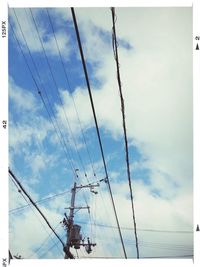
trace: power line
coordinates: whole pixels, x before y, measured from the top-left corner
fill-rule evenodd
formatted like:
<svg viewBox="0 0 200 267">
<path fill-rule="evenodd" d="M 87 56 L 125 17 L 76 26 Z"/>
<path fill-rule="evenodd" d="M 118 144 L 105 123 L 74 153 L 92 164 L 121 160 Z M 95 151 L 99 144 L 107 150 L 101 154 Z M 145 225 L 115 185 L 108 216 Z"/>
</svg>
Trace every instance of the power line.
<svg viewBox="0 0 200 267">
<path fill-rule="evenodd" d="M 66 157 L 68 161 L 69 166 L 70 166 L 74 175 L 76 175 L 74 165 L 73 167 L 73 163 L 70 159 L 70 155 L 65 141 L 62 133 L 55 117 L 55 115 L 52 109 L 51 110 L 52 113 L 55 121 L 56 125 L 55 125 L 47 106 L 43 97 L 42 93 L 34 76 L 29 65 L 25 55 L 22 49 L 18 39 L 15 34 L 12 24 L 10 24 L 13 34 L 14 37 L 17 42 L 24 59 L 26 64 L 28 68 L 35 85 L 38 93 L 46 110 L 51 123 L 53 125 L 54 129 L 62 147 Z M 42 81 L 39 72 L 31 54 L 30 49 L 27 42 L 20 24 L 18 18 L 18 17 L 14 9 L 13 10 L 14 14 L 24 41 L 26 45 L 33 64 L 37 73 L 39 80 Z M 51 106 L 45 87 L 43 89 L 45 93 L 50 109 L 51 107 Z"/>
<path fill-rule="evenodd" d="M 38 253 L 39 249 L 40 251 L 41 249 L 51 236 L 53 232 L 51 232 L 44 240 L 40 246 L 29 256 L 26 258 L 32 258 L 33 255 L 37 253 Z M 55 231 L 57 228 L 60 224 L 60 221 L 58 224 L 54 229 Z"/>
<path fill-rule="evenodd" d="M 149 229 L 141 228 L 137 228 L 138 231 L 151 232 L 155 232 L 153 233 L 159 232 L 157 233 L 178 234 L 192 234 L 193 232 L 194 231 L 190 231 L 184 230 L 183 231 L 177 230 L 170 230 L 154 229 Z M 96 226 L 107 228 L 117 229 L 117 227 L 112 225 L 107 225 L 103 224 L 95 223 Z M 126 230 L 131 230 L 131 231 L 135 228 L 129 227 L 125 227 L 121 226 L 121 229 Z M 87 222 L 79 221 L 77 221 L 77 223 L 85 224 L 89 224 Z"/>
<path fill-rule="evenodd" d="M 71 8 L 71 11 L 77 39 L 78 44 L 82 62 L 84 72 L 88 90 L 89 96 L 93 114 L 94 119 L 95 123 L 96 129 L 97 134 L 102 158 L 108 186 L 110 194 L 113 207 L 117 224 L 118 226 L 119 233 L 122 246 L 125 258 L 127 258 L 127 257 L 124 244 L 120 227 L 118 218 L 114 201 L 111 188 L 107 170 L 104 154 L 98 125 L 96 115 L 93 99 L 91 91 L 90 84 L 87 71 L 86 65 L 83 52 L 81 41 L 80 37 L 75 13 L 74 8 Z"/>
<path fill-rule="evenodd" d="M 70 193 L 71 191 L 72 190 L 69 190 L 59 193 L 53 195 L 48 197 L 45 197 L 37 201 L 34 202 L 37 204 L 39 204 L 50 200 L 63 195 L 67 193 Z M 30 204 L 26 205 L 25 205 L 9 210 L 9 213 L 20 211 L 22 209 L 26 208 L 30 206 Z M 101 182 L 105 179 L 100 179 L 102 180 L 97 181 L 97 182 Z M 91 185 L 95 183 L 96 184 L 96 181 L 94 182 L 89 183 L 91 184 Z M 102 199 L 103 201 L 103 198 Z"/>
<path fill-rule="evenodd" d="M 68 162 L 75 176 L 76 174 L 74 165 L 70 158 L 71 158 L 70 154 L 69 149 L 66 144 L 65 139 L 57 121 L 56 117 L 54 113 L 53 108 L 51 108 L 51 104 L 46 90 L 44 85 L 43 90 L 44 90 L 47 101 L 52 114 L 55 122 L 55 124 L 54 123 L 52 118 L 44 99 L 41 91 L 38 92 L 47 112 L 50 120 L 55 130 L 60 141 L 62 145 L 65 149 L 64 150 L 66 156 L 68 160 Z M 31 58 L 37 73 L 39 80 L 42 81 L 40 74 L 34 61 L 31 53 L 27 42 L 19 22 L 18 22 L 20 29 L 21 32 L 23 36 L 23 38 L 25 42 L 29 52 L 29 54 Z M 25 9 L 26 14 L 27 16 L 27 12 Z M 16 12 L 15 15 L 17 18 Z M 68 138 L 67 141 L 69 144 Z M 58 135 L 60 134 L 60 136 Z M 56 124 L 56 127 L 55 125 Z M 58 133 L 59 131 L 59 134 Z"/>
<path fill-rule="evenodd" d="M 143 245 L 143 246 L 152 247 L 152 246 L 156 248 L 163 249 L 179 250 L 193 250 L 193 247 L 191 247 L 184 245 L 179 245 L 171 243 L 172 244 L 167 243 L 151 242 L 146 241 L 143 241 L 139 243 Z"/>
<path fill-rule="evenodd" d="M 46 8 L 47 16 L 48 14 L 49 23 L 51 27 L 55 41 L 59 56 L 61 64 L 62 64 L 63 69 L 67 84 L 70 91 L 71 93 L 72 91 L 71 87 L 69 81 L 69 80 L 65 66 L 64 62 L 60 49 L 59 45 L 55 32 L 52 20 L 50 14 L 48 10 L 48 8 Z M 93 172 L 94 176 L 96 176 L 96 174 L 94 168 L 93 162 L 88 148 L 86 140 L 83 129 L 79 114 L 77 109 L 76 104 L 74 99 L 73 94 L 71 94 L 72 100 L 76 113 L 77 117 L 81 132 L 82 136 L 86 149 L 86 151 L 88 155 L 89 161 L 91 165 Z"/>
<path fill-rule="evenodd" d="M 71 134 L 73 142 L 74 142 L 75 148 L 78 158 L 79 161 L 82 168 L 84 172 L 86 177 L 87 177 L 86 170 L 85 172 L 85 167 L 83 163 L 82 159 L 78 150 L 77 144 L 75 139 L 70 125 L 69 120 L 64 108 L 63 102 L 60 96 L 59 92 L 58 85 L 54 76 L 52 68 L 50 63 L 46 52 L 44 47 L 42 38 L 41 38 L 37 24 L 32 11 L 30 7 L 29 9 L 33 22 L 36 29 L 39 40 L 40 43 L 45 56 L 46 61 L 49 68 L 50 72 L 54 85 L 55 88 L 57 92 L 58 98 L 62 108 L 65 119 L 67 123 L 67 125 Z M 68 139 L 67 136 L 66 138 Z"/>
<path fill-rule="evenodd" d="M 127 171 L 129 185 L 131 201 L 132 210 L 134 227 L 134 231 L 136 243 L 136 246 L 137 258 L 139 258 L 139 250 L 137 233 L 136 222 L 135 212 L 134 207 L 133 196 L 133 192 L 132 188 L 130 171 L 129 160 L 128 140 L 127 135 L 126 128 L 125 113 L 125 109 L 123 95 L 122 91 L 120 74 L 119 67 L 118 51 L 117 46 L 117 42 L 115 24 L 116 21 L 115 8 L 111 8 L 112 16 L 113 28 L 113 33 L 112 37 L 114 54 L 115 59 L 116 63 L 117 71 L 117 77 L 120 95 L 121 105 L 122 118 L 123 122 L 124 138 L 126 155 L 126 159 Z"/>
<path fill-rule="evenodd" d="M 40 254 L 39 258 L 43 258 L 44 255 L 48 252 L 52 250 L 59 242 L 58 240 L 55 244 L 54 244 L 49 248 L 48 249 L 48 250 L 41 255 Z M 63 238 L 66 236 L 64 235 L 61 237 Z"/>
<path fill-rule="evenodd" d="M 176 256 L 175 254 L 175 256 L 171 256 L 167 255 L 168 256 L 164 256 L 150 257 L 152 256 L 148 257 L 140 257 L 143 258 L 147 258 L 145 259 L 149 258 L 147 259 L 156 258 L 190 258 L 194 256 L 195 255 L 180 255 Z"/>
<path fill-rule="evenodd" d="M 18 185 L 15 180 L 13 180 L 11 175 L 9 172 L 9 174 L 11 178 L 11 180 L 16 187 L 18 191 L 21 195 L 25 201 L 32 210 L 35 215 L 45 231 L 48 233 L 46 234 L 49 234 L 41 220 L 38 216 L 35 211 L 31 205 L 31 203 L 28 203 L 28 201 L 22 193 L 21 190 L 20 190 Z M 60 250 L 56 244 L 56 246 L 57 248 L 60 253 Z M 50 236 L 52 240 L 54 243 L 55 245 L 55 243 L 51 236 Z"/>
<path fill-rule="evenodd" d="M 176 251 L 174 250 L 179 251 L 193 252 L 193 251 L 192 247 L 191 249 L 183 248 L 172 247 L 171 245 L 171 247 L 156 245 L 152 245 L 154 244 L 150 245 L 141 243 L 140 246 L 141 246 L 153 249 L 160 250 L 169 250 Z"/>
<path fill-rule="evenodd" d="M 68 190 L 69 191 L 65 191 L 61 193 L 60 193 L 44 198 L 41 199 L 37 201 L 34 202 L 37 204 L 38 204 L 54 199 L 56 197 L 62 196 L 67 193 L 68 193 L 72 192 Z M 9 213 L 15 212 L 28 207 L 31 205 L 25 205 L 9 210 Z"/>
<path fill-rule="evenodd" d="M 140 241 L 139 243 L 141 247 L 146 247 L 159 250 L 171 250 L 176 251 L 174 250 L 183 251 L 191 252 L 193 251 L 193 247 L 190 247 L 186 245 L 177 244 L 169 243 L 150 242 L 146 241 Z M 132 240 L 125 238 L 124 240 L 126 243 L 126 245 L 132 245 L 136 243 Z M 98 235 L 98 240 L 100 239 L 104 240 L 104 238 L 101 233 L 101 235 Z M 118 240 L 114 237 L 112 237 L 113 241 Z"/>
<path fill-rule="evenodd" d="M 194 231 L 180 230 L 168 230 L 152 229 L 147 229 L 137 228 L 138 231 L 142 231 L 153 232 L 165 233 L 170 234 L 168 233 L 181 234 L 192 234 L 193 232 Z"/>
<path fill-rule="evenodd" d="M 52 227 L 47 219 L 35 203 L 30 196 L 23 187 L 19 181 L 10 169 L 9 167 L 9 173 L 15 181 L 20 188 L 28 198 L 32 205 L 36 208 L 47 224 L 48 226 L 52 231 L 57 238 L 61 243 L 63 246 L 64 249 L 65 244 Z"/>
<path fill-rule="evenodd" d="M 60 128 L 53 110 L 53 108 L 51 108 L 51 104 L 46 90 L 44 86 L 45 97 L 46 96 L 48 103 L 54 119 L 58 130 L 63 142 L 65 149 L 65 153 L 68 159 L 70 165 L 72 169 L 72 173 L 73 171 L 76 177 L 75 168 L 73 162 L 69 159 L 71 158 L 70 155 L 69 149 L 66 144 L 64 136 Z M 31 9 L 29 9 L 31 14 L 34 25 L 36 29 L 37 34 L 46 59 L 48 66 L 50 70 L 51 76 L 55 85 L 59 96 L 59 94 L 56 81 L 55 80 L 52 69 L 45 51 L 42 40 L 40 36 L 38 28 L 32 13 Z M 20 28 L 22 33 L 31 57 L 31 58 L 36 70 L 40 81 L 42 80 L 38 71 L 35 63 L 32 56 L 28 45 L 25 37 L 21 28 L 21 26 Z M 41 91 L 40 90 L 39 94 L 46 109 L 49 117 L 53 124 L 53 121 L 46 105 Z M 69 141 L 67 137 L 66 135 L 66 139 L 69 144 Z M 25 10 L 27 17 L 28 17 L 26 9 Z M 68 125 L 69 125 L 68 119 L 67 121 Z M 20 26 L 20 24 L 18 25 Z"/>
<path fill-rule="evenodd" d="M 48 197 L 45 197 L 37 201 L 34 202 L 37 204 L 38 204 L 54 199 L 56 197 L 58 197 L 71 192 L 71 190 L 69 190 L 59 193 L 53 195 Z M 9 210 L 9 213 L 11 213 L 19 211 L 22 209 L 24 209 L 30 206 L 30 204 L 26 205 L 20 206 L 19 207 Z M 100 179 L 102 180 L 97 181 L 97 182 L 101 182 L 105 179 Z M 96 183 L 96 182 L 92 182 L 89 184 L 93 185 L 92 184 Z M 103 201 L 103 198 L 102 199 Z"/>
<path fill-rule="evenodd" d="M 61 135 L 57 135 L 59 138 L 60 140 L 60 136 L 61 136 L 63 144 L 65 148 L 65 154 L 68 160 L 68 162 L 71 167 L 72 171 L 76 177 L 76 175 L 75 168 L 73 163 L 70 159 L 69 151 L 68 150 L 64 137 L 56 120 L 55 117 L 54 112 L 53 114 L 57 127 L 56 129 L 56 126 L 55 126 L 53 121 L 49 112 L 46 104 L 42 95 L 41 91 L 39 92 L 38 92 L 44 105 L 49 117 L 50 121 L 51 121 L 56 132 L 57 132 L 57 128 L 58 130 L 60 134 Z"/>
<path fill-rule="evenodd" d="M 25 64 L 26 63 L 31 75 L 36 86 L 38 90 L 38 92 L 41 92 L 35 79 L 29 66 L 29 64 L 28 64 L 25 56 L 23 50 L 22 50 L 18 40 L 16 37 L 13 29 L 11 25 L 11 27 L 13 32 L 13 34 L 17 42 L 23 56 L 25 60 Z M 56 128 L 48 111 L 48 109 L 44 100 L 41 94 L 40 96 L 42 100 L 43 104 L 45 107 L 48 113 L 50 119 L 53 125 L 57 135 L 58 135 L 58 137 L 62 145 L 62 140 L 61 140 Z M 32 57 L 30 50 L 28 46 L 28 43 L 27 46 L 27 47 L 29 51 L 30 56 L 32 59 L 34 65 L 35 65 L 36 70 L 37 72 L 37 66 L 36 66 Z M 25 38 L 24 36 L 24 42 L 27 43 Z M 104 180 L 106 179 L 101 179 L 100 182 L 103 180 Z M 23 32 L 22 30 L 22 34 L 23 36 Z M 39 80 L 41 81 L 40 77 Z M 65 149 L 64 152 L 66 153 Z M 19 26 L 20 28 L 20 25 Z M 63 148 L 64 150 L 64 147 Z M 73 168 L 72 169 L 73 171 Z"/>
<path fill-rule="evenodd" d="M 141 244 L 143 246 L 152 247 L 162 249 L 179 250 L 193 250 L 193 247 L 186 245 L 179 244 L 167 243 L 154 242 L 144 241 L 140 241 L 139 244 Z M 134 243 L 131 241 L 133 240 L 126 239 L 126 241 L 130 244 Z"/>
</svg>

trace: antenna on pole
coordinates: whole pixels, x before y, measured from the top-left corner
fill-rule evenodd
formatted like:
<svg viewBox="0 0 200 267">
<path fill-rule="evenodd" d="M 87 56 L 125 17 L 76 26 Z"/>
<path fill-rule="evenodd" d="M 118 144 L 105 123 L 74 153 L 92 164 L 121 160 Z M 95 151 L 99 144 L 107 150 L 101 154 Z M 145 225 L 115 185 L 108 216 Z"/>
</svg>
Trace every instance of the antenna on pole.
<svg viewBox="0 0 200 267">
<path fill-rule="evenodd" d="M 67 239 L 65 247 L 64 245 L 65 259 L 73 259 L 75 258 L 72 253 L 71 254 L 70 248 L 80 249 L 81 246 L 85 247 L 85 249 L 88 254 L 92 252 L 92 247 L 96 246 L 96 243 L 91 243 L 89 237 L 87 237 L 87 242 L 85 242 L 85 238 L 82 238 L 81 230 L 81 226 L 77 224 L 74 224 L 74 210 L 87 209 L 89 210 L 89 206 L 85 207 L 79 207 L 75 206 L 75 201 L 77 189 L 89 188 L 91 193 L 97 194 L 98 192 L 94 190 L 94 188 L 99 186 L 99 183 L 95 184 L 81 185 L 77 186 L 76 182 L 74 182 L 74 186 L 71 190 L 72 195 L 71 196 L 71 206 L 65 209 L 69 209 L 69 213 L 68 217 L 66 213 L 64 213 L 65 216 L 62 222 L 67 232 Z"/>
</svg>

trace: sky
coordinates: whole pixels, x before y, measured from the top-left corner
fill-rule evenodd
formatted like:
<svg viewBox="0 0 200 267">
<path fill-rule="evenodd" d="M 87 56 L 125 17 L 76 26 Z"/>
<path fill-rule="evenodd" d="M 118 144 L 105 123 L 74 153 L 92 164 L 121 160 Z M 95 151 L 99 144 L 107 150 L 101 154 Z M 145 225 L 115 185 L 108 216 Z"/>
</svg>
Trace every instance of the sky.
<svg viewBox="0 0 200 267">
<path fill-rule="evenodd" d="M 139 245 L 140 257 L 164 257 L 193 255 L 193 223 L 192 120 L 192 9 L 188 7 L 148 8 L 116 8 L 116 28 L 122 86 L 124 98 L 132 184 Z M 66 8 L 48 9 L 41 8 L 29 10 L 16 8 L 9 11 L 9 166 L 35 201 L 67 191 L 50 200 L 37 204 L 64 241 L 66 240 L 66 232 L 60 223 L 70 204 L 71 191 L 74 181 L 83 185 L 104 179 L 105 175 L 93 117 L 70 10 Z M 136 253 L 130 197 L 126 168 L 121 108 L 112 43 L 112 20 L 110 8 L 75 8 L 86 63 L 111 186 L 128 258 L 136 258 Z M 64 255 L 61 245 L 45 224 L 42 218 L 33 207 L 14 209 L 28 204 L 10 179 L 9 186 L 9 231 L 10 249 L 14 255 L 19 254 L 24 258 L 62 259 Z M 76 206 L 90 206 L 90 214 L 84 209 L 75 213 L 75 220 L 82 228 L 82 234 L 97 244 L 89 255 L 82 249 L 78 251 L 79 258 L 92 257 L 124 258 L 107 184 L 103 181 L 96 190 L 98 194 L 91 193 L 89 189 L 81 189 L 76 196 Z M 75 257 L 77 252 L 72 249 Z M 38 93 L 38 87 L 42 97 Z"/>
</svg>

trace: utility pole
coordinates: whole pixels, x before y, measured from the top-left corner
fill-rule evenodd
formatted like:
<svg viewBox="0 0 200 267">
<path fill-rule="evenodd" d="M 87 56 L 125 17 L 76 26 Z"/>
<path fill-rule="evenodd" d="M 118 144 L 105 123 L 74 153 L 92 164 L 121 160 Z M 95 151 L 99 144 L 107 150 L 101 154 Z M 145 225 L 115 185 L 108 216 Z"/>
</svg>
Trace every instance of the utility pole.
<svg viewBox="0 0 200 267">
<path fill-rule="evenodd" d="M 96 193 L 98 192 L 94 191 L 94 188 L 99 186 L 99 184 L 93 184 L 83 185 L 77 186 L 76 182 L 74 182 L 74 186 L 71 190 L 72 195 L 71 196 L 71 206 L 67 209 L 71 210 L 69 212 L 69 216 L 66 215 L 66 213 L 64 213 L 65 217 L 62 222 L 65 227 L 67 231 L 67 239 L 66 244 L 64 248 L 65 255 L 64 259 L 74 259 L 74 255 L 70 252 L 70 248 L 73 247 L 76 249 L 80 249 L 80 245 L 81 246 L 85 247 L 86 251 L 88 254 L 92 252 L 92 246 L 96 246 L 96 244 L 90 242 L 89 236 L 87 239 L 87 243 L 84 242 L 84 239 L 82 239 L 81 230 L 81 226 L 76 224 L 74 224 L 74 210 L 76 209 L 80 210 L 81 209 L 88 209 L 89 212 L 89 206 L 85 207 L 76 207 L 75 205 L 75 201 L 77 189 L 89 188 L 91 193 L 98 194 Z"/>
</svg>

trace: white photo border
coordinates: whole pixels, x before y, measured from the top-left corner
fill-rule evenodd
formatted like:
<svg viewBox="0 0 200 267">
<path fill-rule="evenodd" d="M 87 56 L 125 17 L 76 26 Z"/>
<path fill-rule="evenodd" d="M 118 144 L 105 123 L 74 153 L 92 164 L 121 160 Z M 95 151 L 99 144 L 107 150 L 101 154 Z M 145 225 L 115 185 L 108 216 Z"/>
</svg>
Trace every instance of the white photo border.
<svg viewBox="0 0 200 267">
<path fill-rule="evenodd" d="M 197 42 L 200 48 L 200 40 L 195 36 L 200 37 L 200 21 L 199 17 L 200 13 L 200 0 L 179 0 L 159 1 L 154 0 L 150 1 L 118 0 L 104 0 L 88 1 L 84 0 L 72 1 L 56 0 L 58 1 L 42 0 L 38 1 L 34 0 L 1 0 L 0 7 L 0 16 L 1 22 L 6 21 L 7 29 L 7 35 L 5 38 L 1 37 L 0 44 L 0 71 L 1 77 L 0 102 L 0 134 L 1 140 L 0 175 L 1 179 L 0 194 L 1 198 L 0 205 L 0 217 L 3 222 L 1 220 L 0 237 L 0 255 L 2 263 L 2 267 L 5 259 L 8 261 L 8 252 L 9 248 L 8 235 L 8 153 L 8 7 L 92 7 L 109 7 L 113 6 L 126 7 L 133 7 L 137 6 L 144 7 L 174 7 L 172 6 L 180 7 L 184 6 L 193 7 L 193 126 L 193 160 L 194 164 L 193 171 L 194 198 L 193 196 L 194 218 L 194 259 L 142 259 L 138 260 L 132 259 L 125 260 L 121 259 L 114 260 L 116 259 L 104 260 L 106 259 L 97 260 L 93 259 L 77 261 L 68 261 L 67 264 L 76 265 L 94 266 L 94 264 L 101 265 L 113 264 L 118 266 L 122 264 L 128 266 L 149 266 L 150 263 L 154 266 L 166 266 L 170 265 L 181 266 L 181 267 L 195 265 L 199 266 L 200 262 L 200 232 L 195 231 L 198 223 L 200 227 L 200 164 L 198 163 L 198 159 L 200 147 L 200 126 L 198 113 L 200 115 L 200 77 L 199 73 L 200 69 L 200 50 L 196 50 Z M 15 260 L 10 263 L 13 266 L 34 266 L 32 265 L 43 266 L 46 264 L 53 266 L 58 263 L 60 266 L 66 266 L 66 261 L 62 260 L 24 260 L 19 261 Z M 6 120 L 6 130 L 3 126 Z"/>
</svg>

